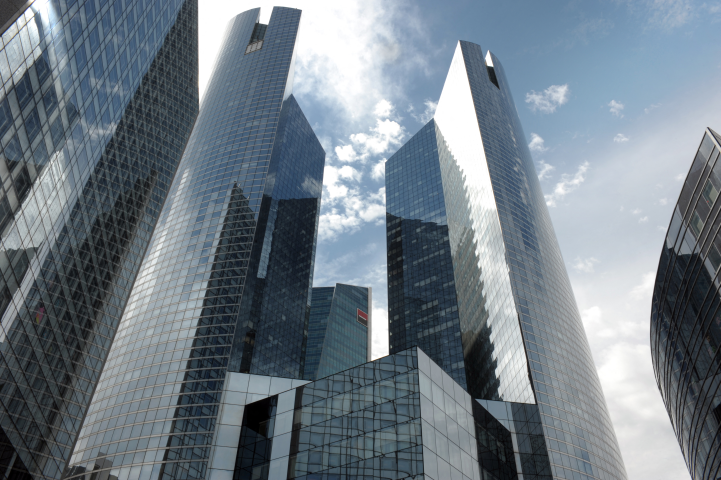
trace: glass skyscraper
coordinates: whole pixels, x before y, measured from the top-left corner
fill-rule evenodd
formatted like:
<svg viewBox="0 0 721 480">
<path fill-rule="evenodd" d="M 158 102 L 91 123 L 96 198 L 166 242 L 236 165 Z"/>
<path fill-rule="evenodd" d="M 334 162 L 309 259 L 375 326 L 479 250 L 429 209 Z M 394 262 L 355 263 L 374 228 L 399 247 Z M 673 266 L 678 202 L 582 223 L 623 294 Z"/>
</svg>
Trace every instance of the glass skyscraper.
<svg viewBox="0 0 721 480">
<path fill-rule="evenodd" d="M 386 162 L 386 177 L 389 327 L 391 355 L 417 345 L 475 399 L 486 401 L 490 412 L 497 411 L 499 420 L 536 418 L 534 432 L 521 449 L 518 473 L 533 479 L 626 479 L 626 473 L 582 323 L 528 147 L 501 63 L 489 51 L 485 58 L 479 45 L 462 41 L 458 43 L 434 118 Z"/>
<path fill-rule="evenodd" d="M 0 478 L 59 479 L 72 451 L 148 244 L 198 112 L 197 2 L 193 0 L 38 0 L 3 2 L 0 16 L 2 31 L 0 50 L 0 355 Z"/>
<path fill-rule="evenodd" d="M 306 351 L 304 378 L 310 380 L 319 379 L 364 363 L 370 360 L 370 352 L 371 340 L 369 335 L 372 311 L 372 288 L 340 284 L 333 287 L 313 287 L 308 333 L 308 345 Z"/>
<path fill-rule="evenodd" d="M 721 151 L 721 135 L 708 128 L 699 146 L 676 205 L 662 250 L 654 288 L 651 318 L 651 351 L 657 383 L 690 473 L 694 480 L 715 479 L 721 476 L 721 336 L 721 279 L 718 274 L 721 263 L 721 225 L 719 193 L 721 189 L 721 163 L 718 156 Z"/>
<path fill-rule="evenodd" d="M 291 92 L 295 49 L 301 13 L 296 9 L 274 8 L 268 25 L 258 23 L 260 9 L 247 10 L 230 21 L 198 117 L 149 246 L 72 457 L 68 478 L 171 479 L 210 478 L 209 460 L 222 457 L 224 450 L 213 447 L 228 436 L 217 424 L 228 374 L 303 378 L 310 309 L 312 278 L 325 153 Z M 96 476 L 80 476 L 93 470 Z"/>
</svg>

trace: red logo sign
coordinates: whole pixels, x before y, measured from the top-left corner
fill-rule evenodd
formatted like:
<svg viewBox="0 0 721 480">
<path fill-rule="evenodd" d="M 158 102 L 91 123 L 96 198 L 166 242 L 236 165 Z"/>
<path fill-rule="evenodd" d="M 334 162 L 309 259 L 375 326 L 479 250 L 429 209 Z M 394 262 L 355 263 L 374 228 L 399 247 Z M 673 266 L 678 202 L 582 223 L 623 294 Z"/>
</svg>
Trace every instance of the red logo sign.
<svg viewBox="0 0 721 480">
<path fill-rule="evenodd" d="M 364 312 L 359 309 L 357 309 L 357 321 L 361 324 L 366 327 L 368 326 L 368 314 Z"/>
</svg>

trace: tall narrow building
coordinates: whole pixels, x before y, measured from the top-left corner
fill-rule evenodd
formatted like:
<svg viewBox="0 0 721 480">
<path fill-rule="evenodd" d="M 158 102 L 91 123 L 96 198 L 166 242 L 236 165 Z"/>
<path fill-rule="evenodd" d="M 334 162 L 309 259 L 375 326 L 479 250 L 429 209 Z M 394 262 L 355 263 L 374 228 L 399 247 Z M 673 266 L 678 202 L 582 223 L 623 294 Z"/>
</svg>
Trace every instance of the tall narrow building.
<svg viewBox="0 0 721 480">
<path fill-rule="evenodd" d="M 718 275 L 721 264 L 721 237 L 719 213 L 721 209 L 721 164 L 719 157 L 721 150 L 721 135 L 708 128 L 697 150 L 676 204 L 662 250 L 654 288 L 651 316 L 651 350 L 654 370 L 658 386 L 691 476 L 695 480 L 720 478 L 721 474 L 721 341 L 721 279 Z"/>
<path fill-rule="evenodd" d="M 313 287 L 308 334 L 308 346 L 306 352 L 304 379 L 316 380 L 365 363 L 371 359 L 371 340 L 370 336 L 372 321 L 372 289 L 367 287 L 339 284 L 334 287 Z"/>
<path fill-rule="evenodd" d="M 59 479 L 70 456 L 141 264 L 198 112 L 197 1 L 86 0 L 2 1 L 0 60 L 0 277 L 0 478 Z"/>
<path fill-rule="evenodd" d="M 67 478 L 82 478 L 83 473 L 95 470 L 99 478 L 179 479 L 210 478 L 209 460 L 213 454 L 219 460 L 226 452 L 213 446 L 228 440 L 227 431 L 217 428 L 223 391 L 229 372 L 303 379 L 310 307 L 312 278 L 325 153 L 292 94 L 293 67 L 301 10 L 274 7 L 268 25 L 258 23 L 260 8 L 247 11 L 230 20 L 199 114 L 126 309 L 73 456 Z"/>
<path fill-rule="evenodd" d="M 592 356 L 536 173 L 503 69 L 497 58 L 489 52 L 484 58 L 480 45 L 462 41 L 458 43 L 434 118 L 386 162 L 389 327 L 391 355 L 417 345 L 490 413 L 516 433 L 530 436 L 518 445 L 517 473 L 525 478 L 626 479 L 626 473 Z M 518 427 L 528 420 L 537 427 Z"/>
</svg>

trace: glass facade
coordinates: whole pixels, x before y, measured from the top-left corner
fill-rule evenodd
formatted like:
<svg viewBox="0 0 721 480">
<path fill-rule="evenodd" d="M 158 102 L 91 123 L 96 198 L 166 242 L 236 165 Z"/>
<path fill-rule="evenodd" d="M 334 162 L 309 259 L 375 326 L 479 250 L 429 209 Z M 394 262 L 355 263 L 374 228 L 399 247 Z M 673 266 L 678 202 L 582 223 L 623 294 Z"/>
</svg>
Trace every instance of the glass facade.
<svg viewBox="0 0 721 480">
<path fill-rule="evenodd" d="M 416 479 L 505 480 L 549 478 L 550 468 L 537 405 L 500 402 L 476 401 L 440 367 L 419 348 L 415 347 L 300 386 L 291 384 L 296 380 L 231 373 L 224 395 L 223 435 L 219 435 L 212 470 L 218 477 L 238 480 L 289 479 L 412 478 Z"/>
<path fill-rule="evenodd" d="M 30 1 L 26 9 L 11 12 L 2 6 L 5 24 L 0 51 L 0 433 L 0 477 L 5 478 L 60 478 L 74 445 L 136 277 L 198 111 L 197 1 L 89 0 Z"/>
<path fill-rule="evenodd" d="M 370 288 L 341 284 L 334 287 L 313 287 L 308 334 L 308 345 L 306 353 L 304 378 L 310 380 L 322 378 L 366 362 L 369 357 L 369 325 L 372 309 Z"/>
<path fill-rule="evenodd" d="M 387 233 L 390 353 L 418 345 L 475 398 L 537 405 L 552 476 L 559 479 L 626 479 L 626 473 L 581 320 L 534 167 L 501 64 L 489 51 L 485 58 L 479 45 L 461 41 L 457 47 L 434 118 L 386 162 Z M 526 474 L 548 479 L 550 471 L 542 465 Z"/>
<path fill-rule="evenodd" d="M 675 208 L 662 251 L 654 288 L 651 318 L 651 349 L 656 380 L 693 480 L 714 479 L 721 476 L 721 356 L 719 349 L 721 342 L 721 278 L 717 276 L 721 262 L 721 201 L 717 201 L 721 187 L 721 163 L 718 158 L 721 147 L 721 136 L 707 128 L 685 181 Z"/>
<path fill-rule="evenodd" d="M 249 10 L 231 19 L 195 124 L 155 230 L 72 457 L 70 478 L 91 478 L 90 474 L 128 479 L 207 478 L 226 377 L 232 371 L 302 379 L 307 338 L 316 237 L 325 154 L 291 92 L 294 54 L 301 12 L 295 9 L 274 8 L 268 25 L 258 24 L 260 9 Z"/>
</svg>

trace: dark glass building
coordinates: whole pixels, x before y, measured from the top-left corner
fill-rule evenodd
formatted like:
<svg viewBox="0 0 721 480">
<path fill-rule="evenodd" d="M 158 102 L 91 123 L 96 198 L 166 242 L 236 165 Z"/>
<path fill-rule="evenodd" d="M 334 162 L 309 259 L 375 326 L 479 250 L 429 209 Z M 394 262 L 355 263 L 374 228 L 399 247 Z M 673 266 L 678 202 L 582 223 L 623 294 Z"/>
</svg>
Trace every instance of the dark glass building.
<svg viewBox="0 0 721 480">
<path fill-rule="evenodd" d="M 386 162 L 388 286 L 390 349 L 391 355 L 417 345 L 475 399 L 526 406 L 508 408 L 513 419 L 534 418 L 533 438 L 521 454 L 517 472 L 527 479 L 626 479 L 626 473 L 594 363 L 537 176 L 503 69 L 497 58 L 489 52 L 485 57 L 479 45 L 461 41 L 457 48 L 433 119 Z"/>
<path fill-rule="evenodd" d="M 369 336 L 372 311 L 372 288 L 340 284 L 333 287 L 313 287 L 312 295 L 305 364 L 304 378 L 310 380 L 319 379 L 364 363 L 370 359 L 371 340 Z"/>
<path fill-rule="evenodd" d="M 72 458 L 68 478 L 171 479 L 211 478 L 208 468 L 215 436 L 225 434 L 217 427 L 223 389 L 229 372 L 303 379 L 317 229 L 325 153 L 292 94 L 293 62 L 301 11 L 274 7 L 268 25 L 258 23 L 260 9 L 249 10 L 231 19 L 194 127 L 157 224 Z"/>
<path fill-rule="evenodd" d="M 54 0 L 1 2 L 2 41 L 0 45 L 0 355 L 0 478 L 29 479 L 59 479 L 70 456 L 141 264 L 198 112 L 197 2 L 193 0 Z"/>
<path fill-rule="evenodd" d="M 717 275 L 721 264 L 721 203 L 718 199 L 721 188 L 721 163 L 718 158 L 721 147 L 721 135 L 707 128 L 693 161 L 676 205 L 662 250 L 654 288 L 651 318 L 651 348 L 654 370 L 658 386 L 693 480 L 715 479 L 721 476 L 721 352 L 721 278 Z"/>
</svg>

